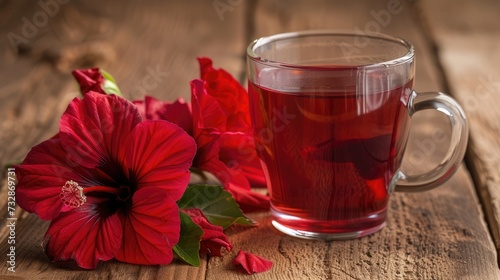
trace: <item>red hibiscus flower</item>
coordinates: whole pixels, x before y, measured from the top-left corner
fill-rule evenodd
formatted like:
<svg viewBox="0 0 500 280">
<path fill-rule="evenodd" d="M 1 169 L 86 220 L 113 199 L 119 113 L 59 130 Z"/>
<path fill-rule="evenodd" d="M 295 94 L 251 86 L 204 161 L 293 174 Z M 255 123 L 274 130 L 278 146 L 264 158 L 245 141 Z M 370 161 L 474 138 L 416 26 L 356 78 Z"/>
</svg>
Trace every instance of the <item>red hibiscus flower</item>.
<svg viewBox="0 0 500 280">
<path fill-rule="evenodd" d="M 254 142 L 249 110 L 248 95 L 244 88 L 228 73 L 221 69 L 213 69 L 211 60 L 207 58 L 199 58 L 201 78 L 191 81 L 192 95 L 191 99 L 193 114 L 193 135 L 198 145 L 198 151 L 194 161 L 194 165 L 215 175 L 233 195 L 243 210 L 248 211 L 263 209 L 269 209 L 269 197 L 251 191 L 250 187 L 266 187 L 265 179 L 258 159 Z"/>
<path fill-rule="evenodd" d="M 195 138 L 198 149 L 192 167 L 214 174 L 234 197 L 242 209 L 246 212 L 258 210 L 268 210 L 270 205 L 268 197 L 252 191 L 251 187 L 262 188 L 266 186 L 265 180 L 256 151 L 250 117 L 248 95 L 245 89 L 227 71 L 213 68 L 211 59 L 206 58 L 199 58 L 200 70 L 200 79 L 196 79 L 191 82 L 191 106 L 181 99 L 173 103 L 160 101 L 147 95 L 144 101 L 140 100 L 134 101 L 144 119 L 151 120 L 166 120 L 178 125 Z M 104 81 L 96 69 L 74 71 L 73 74 L 79 82 L 83 95 L 89 88 L 103 86 Z"/>
<path fill-rule="evenodd" d="M 212 224 L 206 219 L 201 210 L 192 208 L 183 210 L 186 213 L 191 217 L 194 223 L 201 227 L 204 232 L 200 244 L 200 248 L 199 253 L 202 254 L 208 253 L 212 256 L 222 256 L 221 249 L 224 248 L 228 251 L 231 251 L 232 247 L 227 237 L 224 233 L 222 227 Z"/>
<path fill-rule="evenodd" d="M 101 93 L 106 94 L 103 88 L 104 78 L 100 72 L 99 68 L 91 68 L 89 69 L 79 69 L 72 71 L 72 74 L 77 81 L 80 87 L 81 93 L 86 93 L 92 91 Z"/>
<path fill-rule="evenodd" d="M 134 101 L 146 119 L 163 119 L 175 123 L 184 129 L 195 138 L 198 149 L 193 163 L 193 167 L 210 172 L 216 176 L 233 196 L 244 211 L 269 210 L 269 197 L 251 191 L 251 187 L 266 187 L 265 180 L 255 148 L 249 110 L 248 95 L 244 88 L 228 73 L 221 69 L 213 69 L 211 60 L 207 58 L 199 58 L 201 79 L 196 79 L 191 82 L 191 108 L 181 99 L 173 103 L 159 101 L 151 97 L 146 97 L 145 101 Z M 192 126 L 186 125 L 186 120 L 192 121 Z M 192 116 L 187 114 L 190 109 Z"/>
<path fill-rule="evenodd" d="M 32 148 L 22 164 L 16 168 L 19 181 L 16 195 L 19 205 L 27 211 L 36 213 L 40 218 L 52 221 L 45 236 L 46 252 L 53 261 L 74 259 L 81 268 L 95 268 L 100 260 L 116 259 L 125 262 L 137 264 L 169 264 L 173 257 L 172 247 L 178 242 L 180 233 L 180 217 L 176 202 L 184 192 L 189 180 L 189 171 L 196 149 L 193 139 L 177 126 L 166 121 L 143 121 L 136 106 L 117 95 L 105 95 L 90 91 L 82 99 L 75 98 L 62 116 L 58 135 Z"/>
</svg>

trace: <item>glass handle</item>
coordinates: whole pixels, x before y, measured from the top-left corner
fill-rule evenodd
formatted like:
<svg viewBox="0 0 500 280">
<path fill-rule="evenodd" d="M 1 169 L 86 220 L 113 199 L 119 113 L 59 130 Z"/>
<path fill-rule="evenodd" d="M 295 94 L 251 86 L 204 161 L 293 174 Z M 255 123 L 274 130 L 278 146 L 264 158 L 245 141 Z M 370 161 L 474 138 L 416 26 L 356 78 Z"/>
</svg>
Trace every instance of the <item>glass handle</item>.
<svg viewBox="0 0 500 280">
<path fill-rule="evenodd" d="M 456 101 L 449 96 L 439 92 L 432 92 L 418 93 L 413 91 L 409 98 L 408 105 L 408 114 L 412 117 L 414 113 L 420 111 L 428 109 L 435 109 L 449 117 L 452 130 L 450 146 L 444 158 L 435 169 L 419 175 L 406 175 L 403 171 L 399 170 L 396 175 L 397 180 L 395 190 L 405 192 L 425 191 L 436 187 L 447 181 L 458 169 L 465 153 L 468 139 L 468 123 L 464 111 Z"/>
</svg>

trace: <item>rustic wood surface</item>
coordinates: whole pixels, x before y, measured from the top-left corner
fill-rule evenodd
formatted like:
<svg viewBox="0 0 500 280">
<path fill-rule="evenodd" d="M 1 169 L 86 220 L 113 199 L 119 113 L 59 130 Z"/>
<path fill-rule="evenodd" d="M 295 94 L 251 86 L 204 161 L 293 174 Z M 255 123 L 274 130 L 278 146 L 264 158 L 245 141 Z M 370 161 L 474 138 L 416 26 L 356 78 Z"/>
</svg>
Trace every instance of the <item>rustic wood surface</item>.
<svg viewBox="0 0 500 280">
<path fill-rule="evenodd" d="M 462 104 L 471 122 L 471 132 L 470 143 L 466 160 L 474 179 L 490 228 L 497 251 L 500 251 L 500 122 L 500 111 L 497 104 L 500 104 L 500 30 L 500 1 L 481 1 L 472 3 L 467 1 L 423 1 L 420 6 L 426 24 L 435 28 L 430 28 L 432 38 L 439 52 L 439 57 L 442 67 L 446 74 L 451 91 Z M 451 6 L 455 7 L 453 13 L 445 13 Z"/>
<path fill-rule="evenodd" d="M 495 105 L 499 103 L 500 30 L 498 19 L 500 5 L 494 1 L 407 1 L 387 0 L 365 1 L 278 1 L 217 0 L 213 1 L 73 1 L 58 5 L 58 11 L 36 29 L 26 43 L 14 48 L 9 41 L 8 33 L 22 34 L 24 18 L 32 22 L 35 14 L 43 10 L 35 1 L 0 1 L 0 163 L 2 167 L 9 162 L 21 160 L 30 147 L 57 133 L 59 118 L 70 100 L 79 94 L 69 72 L 78 67 L 99 66 L 113 73 L 127 98 L 141 98 L 146 93 L 165 100 L 189 96 L 189 81 L 198 76 L 197 56 L 210 56 L 218 67 L 224 68 L 245 82 L 245 47 L 252 39 L 280 32 L 323 28 L 358 29 L 377 28 L 382 32 L 406 38 L 414 44 L 417 50 L 416 90 L 426 91 L 433 90 L 447 91 L 463 103 L 471 122 L 471 141 L 466 162 L 448 183 L 430 192 L 411 194 L 395 193 L 391 199 L 387 227 L 380 232 L 357 240 L 327 242 L 302 240 L 286 236 L 272 229 L 268 213 L 250 215 L 261 224 L 254 228 L 232 227 L 227 232 L 234 249 L 223 257 L 204 258 L 200 267 L 193 267 L 177 262 L 162 267 L 129 265 L 114 261 L 103 263 L 96 270 L 88 271 L 53 265 L 44 254 L 40 243 L 48 224 L 32 214 L 17 210 L 16 245 L 16 273 L 8 272 L 5 264 L 7 248 L 7 227 L 0 226 L 0 278 L 6 277 L 25 279 L 253 279 L 500 279 L 497 251 L 500 247 L 500 178 L 499 113 Z M 419 113 L 413 124 L 411 140 L 403 168 L 412 172 L 420 172 L 438 162 L 446 143 L 437 143 L 431 153 L 417 144 L 448 128 L 440 114 Z M 230 262 L 240 249 L 274 260 L 274 268 L 268 272 L 251 276 L 238 274 Z M 1 226 L 6 224 L 6 168 L 1 172 L 0 207 Z M 422 162 L 412 151 L 418 151 L 433 157 L 428 161 Z"/>
</svg>

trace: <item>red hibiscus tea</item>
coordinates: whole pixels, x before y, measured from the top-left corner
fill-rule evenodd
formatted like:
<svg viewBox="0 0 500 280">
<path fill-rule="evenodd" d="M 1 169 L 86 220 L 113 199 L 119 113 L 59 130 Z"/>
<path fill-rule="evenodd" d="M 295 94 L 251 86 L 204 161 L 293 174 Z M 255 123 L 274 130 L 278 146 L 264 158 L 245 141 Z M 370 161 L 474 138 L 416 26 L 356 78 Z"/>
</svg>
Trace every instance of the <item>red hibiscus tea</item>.
<svg viewBox="0 0 500 280">
<path fill-rule="evenodd" d="M 405 102 L 411 89 L 412 81 L 408 81 L 405 85 L 383 91 L 370 93 L 369 97 L 356 95 L 355 86 L 348 90 L 343 86 L 341 91 L 329 90 L 310 92 L 284 92 L 274 89 L 270 89 L 250 83 L 249 88 L 257 149 L 267 178 L 275 224 L 299 231 L 334 234 L 352 233 L 380 227 L 384 223 L 388 197 L 388 187 L 395 172 L 399 167 L 407 134 L 406 125 L 408 118 Z M 334 85 L 344 82 L 332 78 L 330 82 Z"/>
<path fill-rule="evenodd" d="M 460 164 L 465 151 L 468 133 L 468 127 L 462 108 L 450 97 L 438 92 L 417 93 L 413 89 L 414 71 L 414 47 L 404 40 L 380 34 L 339 33 L 331 31 L 305 31 L 274 35 L 256 40 L 247 49 L 249 97 L 256 147 L 266 179 L 271 200 L 272 224 L 279 230 L 295 237 L 322 239 L 343 239 L 360 237 L 377 231 L 384 226 L 390 193 L 394 191 L 424 191 L 438 186 L 450 178 Z M 445 157 L 436 168 L 425 173 L 414 175 L 405 174 L 400 168 L 409 133 L 411 117 L 415 112 L 426 109 L 435 109 L 449 117 L 451 126 L 451 144 Z"/>
</svg>

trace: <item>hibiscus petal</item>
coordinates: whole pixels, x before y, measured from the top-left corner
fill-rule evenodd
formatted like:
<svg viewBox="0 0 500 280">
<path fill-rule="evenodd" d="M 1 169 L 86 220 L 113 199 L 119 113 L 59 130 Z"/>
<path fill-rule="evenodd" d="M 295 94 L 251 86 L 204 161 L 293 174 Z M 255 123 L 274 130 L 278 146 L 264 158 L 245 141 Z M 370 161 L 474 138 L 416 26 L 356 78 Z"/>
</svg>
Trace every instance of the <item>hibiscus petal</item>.
<svg viewBox="0 0 500 280">
<path fill-rule="evenodd" d="M 257 163 L 260 165 L 256 166 L 255 164 L 241 165 L 241 168 L 244 175 L 247 179 L 251 187 L 256 188 L 266 188 L 267 184 L 261 167 L 259 162 Z M 258 159 L 255 160 L 258 161 Z"/>
<path fill-rule="evenodd" d="M 200 67 L 200 75 L 201 79 L 205 79 L 208 73 L 208 72 L 213 71 L 212 63 L 213 65 L 213 63 L 211 59 L 206 57 L 200 57 L 196 59 L 198 60 Z"/>
<path fill-rule="evenodd" d="M 68 160 L 66 151 L 62 147 L 59 139 L 56 137 L 47 140 L 32 148 L 21 165 L 16 166 L 18 178 L 18 184 L 16 190 L 16 199 L 21 208 L 27 211 L 36 213 L 41 219 L 50 220 L 58 216 L 61 211 L 63 212 L 71 210 L 71 209 L 63 205 L 59 195 L 66 181 L 73 180 L 80 182 L 87 181 L 91 176 L 91 171 L 75 164 Z"/>
<path fill-rule="evenodd" d="M 98 93 L 106 94 L 102 87 L 104 82 L 104 78 L 100 72 L 98 68 L 91 68 L 89 69 L 79 69 L 72 71 L 72 74 L 77 81 L 80 87 L 81 93 L 84 95 L 91 91 L 100 92 Z"/>
<path fill-rule="evenodd" d="M 251 190 L 242 188 L 238 186 L 229 184 L 227 189 L 232 195 L 244 213 L 256 211 L 269 210 L 270 206 L 270 201 L 269 197 L 253 191 Z"/>
<path fill-rule="evenodd" d="M 143 119 L 144 120 L 154 120 L 152 116 L 148 117 L 146 102 L 142 100 L 133 100 L 132 103 L 137 107 L 138 111 Z"/>
<path fill-rule="evenodd" d="M 248 95 L 246 91 L 237 80 L 233 78 L 231 74 L 222 69 L 215 69 L 212 65 L 212 61 L 208 58 L 203 58 L 198 58 L 200 66 L 200 78 L 206 82 L 205 87 L 208 95 L 212 96 L 219 105 L 227 117 L 226 128 L 232 131 L 246 131 L 251 128 L 251 124 L 249 110 L 249 104 Z"/>
<path fill-rule="evenodd" d="M 180 235 L 180 220 L 179 211 L 176 203 L 165 192 L 160 189 L 152 188 L 143 188 L 136 191 L 132 199 L 132 207 L 127 216 L 122 219 L 124 235 L 123 244 L 115 258 L 121 261 L 134 264 L 155 265 L 160 264 L 164 265 L 169 264 L 173 258 L 173 253 L 172 248 L 178 243 Z"/>
<path fill-rule="evenodd" d="M 237 266 L 241 271 L 249 274 L 256 273 L 264 272 L 269 270 L 273 267 L 273 262 L 251 253 L 247 253 L 242 250 L 240 250 L 238 254 L 234 260 L 233 259 L 233 264 Z"/>
<path fill-rule="evenodd" d="M 225 235 L 221 226 L 214 225 L 210 223 L 199 209 L 192 208 L 190 209 L 184 209 L 183 211 L 188 214 L 197 225 L 201 227 L 204 232 L 200 244 L 200 254 L 205 254 L 207 253 L 213 256 L 222 256 L 221 249 L 224 248 L 228 251 L 231 251 L 232 247 L 227 236 Z"/>
<path fill-rule="evenodd" d="M 87 167 L 92 167 L 109 164 L 107 161 L 119 162 L 119 149 L 126 149 L 123 145 L 123 140 L 130 132 L 142 119 L 136 107 L 130 102 L 123 98 L 113 95 L 106 95 L 95 92 L 89 92 L 85 95 L 83 100 L 76 98 L 72 101 L 63 115 L 60 122 L 60 137 L 62 145 L 68 153 L 69 159 L 78 164 Z"/>
<path fill-rule="evenodd" d="M 206 129 L 196 139 L 198 146 L 198 150 L 193 165 L 202 170 L 210 172 L 215 176 L 233 196 L 244 212 L 264 210 L 268 210 L 270 206 L 269 197 L 251 191 L 247 172 L 239 166 L 228 168 L 226 164 L 219 159 L 219 140 L 212 135 L 218 134 L 215 132 L 210 133 L 210 130 Z M 260 174 L 255 172 L 257 179 L 255 181 L 259 180 L 262 182 L 259 186 L 265 185 L 265 178 L 259 178 Z M 229 163 L 233 160 L 229 160 Z"/>
<path fill-rule="evenodd" d="M 193 133 L 192 132 L 192 122 L 191 109 L 190 104 L 181 98 L 172 103 L 168 102 L 164 102 L 150 96 L 146 96 L 144 101 L 140 100 L 136 100 L 132 102 L 137 106 L 142 117 L 146 120 L 165 120 L 176 124 L 189 134 Z"/>
<path fill-rule="evenodd" d="M 248 173 L 249 170 L 243 166 L 238 166 L 229 168 L 226 164 L 219 159 L 220 154 L 219 141 L 219 133 L 211 129 L 203 129 L 196 139 L 198 145 L 198 149 L 196 155 L 193 165 L 202 170 L 212 173 L 224 186 L 227 190 L 231 192 L 233 196 L 244 212 L 253 211 L 268 210 L 270 206 L 268 197 L 251 191 L 250 188 L 249 178 L 253 178 L 253 182 L 260 182 L 259 186 L 265 185 L 265 179 L 258 171 L 262 172 L 260 168 L 256 171 L 250 170 L 252 173 Z M 234 159 L 228 158 L 227 164 L 231 165 Z"/>
<path fill-rule="evenodd" d="M 190 103 L 186 103 L 185 99 L 179 98 L 173 103 L 167 104 L 158 111 L 158 114 L 161 119 L 169 121 L 175 123 L 189 134 L 192 135 L 192 129 L 193 123 Z"/>
<path fill-rule="evenodd" d="M 138 188 L 149 187 L 158 187 L 169 191 L 168 194 L 170 198 L 176 201 L 182 196 L 189 181 L 189 170 L 196 152 L 196 145 L 193 138 L 189 136 L 186 132 L 174 124 L 166 121 L 145 121 L 136 126 L 127 139 L 125 146 L 127 149 L 122 157 L 125 158 L 124 169 L 134 173 L 129 175 L 129 178 L 134 178 L 139 183 Z"/>
<path fill-rule="evenodd" d="M 220 151 L 218 140 L 219 136 L 218 132 L 211 129 L 204 129 L 196 138 L 197 147 L 198 147 L 196 155 L 194 161 L 192 165 L 202 170 L 207 171 L 213 174 L 223 185 L 227 185 L 231 178 L 228 170 L 226 166 L 223 162 L 219 160 L 219 149 Z"/>
<path fill-rule="evenodd" d="M 103 217 L 99 212 L 99 207 L 105 207 L 106 200 L 88 197 L 86 203 L 80 207 L 68 212 L 62 214 L 52 221 L 45 236 L 46 247 L 45 248 L 48 255 L 52 261 L 63 261 L 73 259 L 80 267 L 88 269 L 96 268 L 99 261 L 105 261 L 114 258 L 121 245 L 122 239 L 122 228 L 120 220 L 117 214 Z"/>
<path fill-rule="evenodd" d="M 217 100 L 208 94 L 205 89 L 205 82 L 199 79 L 191 80 L 191 99 L 193 114 L 193 123 L 194 121 L 193 134 L 195 139 L 200 129 L 211 128 L 224 133 L 227 119 L 226 115 L 218 103 Z"/>
<path fill-rule="evenodd" d="M 251 187 L 264 188 L 266 187 L 265 177 L 257 154 L 253 137 L 249 134 L 240 132 L 227 132 L 222 134 L 219 140 L 220 150 L 220 155 L 219 157 L 221 161 L 230 166 L 236 166 L 239 172 L 245 176 L 247 183 L 244 185 L 240 185 L 240 187 L 245 187 L 245 185 L 250 185 Z"/>
</svg>

